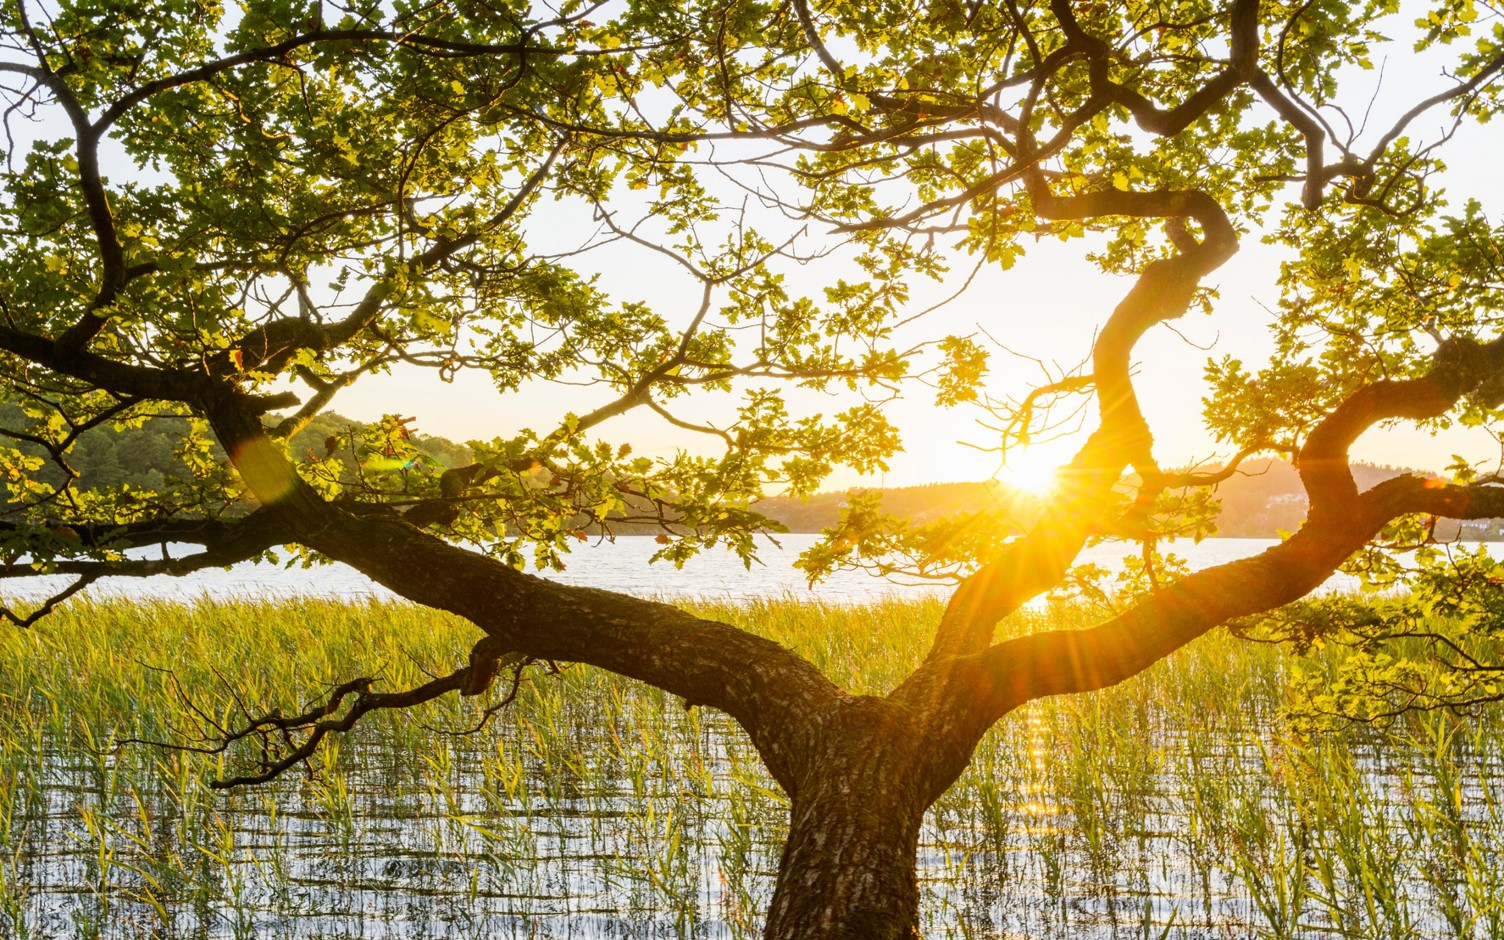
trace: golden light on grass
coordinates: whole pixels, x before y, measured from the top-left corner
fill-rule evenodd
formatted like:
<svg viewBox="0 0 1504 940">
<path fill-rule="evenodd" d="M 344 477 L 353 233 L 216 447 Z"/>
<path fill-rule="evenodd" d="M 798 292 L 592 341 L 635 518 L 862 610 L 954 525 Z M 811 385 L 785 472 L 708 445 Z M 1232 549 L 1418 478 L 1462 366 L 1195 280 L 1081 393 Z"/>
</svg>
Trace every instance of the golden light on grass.
<svg viewBox="0 0 1504 940">
<path fill-rule="evenodd" d="M 408 687 L 466 660 L 476 632 L 460 619 L 404 603 L 331 600 L 134 602 L 104 598 L 67 605 L 34 630 L 0 630 L 0 807 L 13 812 L 0 837 L 0 936 L 45 936 L 46 917 L 112 924 L 101 912 L 131 911 L 164 936 L 212 904 L 235 924 L 294 923 L 317 904 L 321 923 L 354 938 L 401 933 L 403 912 L 466 904 L 478 923 L 526 916 L 548 934 L 589 933 L 603 915 L 641 924 L 684 912 L 685 933 L 713 918 L 752 936 L 759 928 L 745 900 L 773 890 L 767 859 L 781 850 L 790 804 L 727 715 L 679 708 L 645 685 L 584 666 L 528 677 L 506 712 L 473 736 L 436 733 L 473 727 L 485 702 L 451 695 L 404 715 L 374 713 L 359 734 L 322 755 L 312 783 L 292 774 L 255 792 L 207 791 L 205 781 L 225 772 L 225 755 L 100 743 L 129 737 L 187 742 L 215 716 L 239 714 L 239 702 L 296 703 L 300 689 L 325 688 L 376 662 L 389 689 Z M 1300 936 L 1302 923 L 1337 923 L 1372 904 L 1365 935 L 1415 936 L 1414 914 L 1448 891 L 1465 891 L 1456 910 L 1491 929 L 1504 921 L 1504 872 L 1487 848 L 1504 843 L 1504 814 L 1449 817 L 1462 791 L 1486 810 L 1504 801 L 1498 757 L 1504 750 L 1498 721 L 1463 726 L 1447 715 L 1414 716 L 1390 727 L 1340 727 L 1313 738 L 1294 735 L 1279 715 L 1296 694 L 1294 652 L 1217 631 L 1141 676 L 1091 695 L 1040 700 L 998 724 L 924 830 L 919 877 L 934 938 L 990 935 L 1009 917 L 1024 937 L 1085 936 L 1102 930 L 1099 912 L 1134 885 L 1159 908 L 1201 911 L 1207 936 Z M 700 615 L 740 623 L 817 661 L 854 693 L 881 694 L 903 679 L 928 649 L 943 601 L 927 598 L 856 606 L 782 599 L 697 605 Z M 312 882 L 302 873 L 328 866 L 370 872 L 368 884 L 394 902 L 373 913 L 338 881 Z M 1095 609 L 1060 606 L 1018 618 L 1014 630 L 1078 629 L 1098 621 Z M 1314 676 L 1333 675 L 1350 651 L 1333 644 L 1298 660 Z M 1120 934 L 1166 936 L 1126 920 Z M 104 860 L 83 880 L 78 858 Z M 444 878 L 430 872 L 437 859 L 454 870 Z"/>
</svg>

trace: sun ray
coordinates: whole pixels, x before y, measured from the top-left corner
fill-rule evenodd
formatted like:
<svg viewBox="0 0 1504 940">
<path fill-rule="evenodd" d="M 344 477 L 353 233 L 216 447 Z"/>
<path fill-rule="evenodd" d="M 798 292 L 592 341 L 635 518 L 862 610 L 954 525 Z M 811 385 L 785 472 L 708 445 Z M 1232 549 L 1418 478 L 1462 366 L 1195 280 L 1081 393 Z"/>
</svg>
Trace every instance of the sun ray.
<svg viewBox="0 0 1504 940">
<path fill-rule="evenodd" d="M 1063 462 L 1058 455 L 1047 449 L 1019 450 L 1010 452 L 994 474 L 995 479 L 1013 488 L 1037 496 L 1048 496 L 1055 487 L 1058 472 Z"/>
</svg>

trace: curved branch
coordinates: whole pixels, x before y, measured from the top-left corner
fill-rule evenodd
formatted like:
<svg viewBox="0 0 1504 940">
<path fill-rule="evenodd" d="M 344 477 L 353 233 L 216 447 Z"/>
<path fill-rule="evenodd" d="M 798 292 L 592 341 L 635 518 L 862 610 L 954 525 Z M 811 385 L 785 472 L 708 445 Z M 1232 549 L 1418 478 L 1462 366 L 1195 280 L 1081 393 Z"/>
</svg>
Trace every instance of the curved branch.
<svg viewBox="0 0 1504 940">
<path fill-rule="evenodd" d="M 286 440 L 307 427 L 328 405 L 339 391 L 353 384 L 360 376 L 382 364 L 382 357 L 376 357 L 352 369 L 334 376 L 327 380 L 320 377 L 305 365 L 297 367 L 296 374 L 314 389 L 314 394 L 293 414 L 280 421 L 271 432 L 272 437 Z"/>
<path fill-rule="evenodd" d="M 1107 98 L 1128 110 L 1140 128 L 1159 136 L 1169 137 L 1178 134 L 1209 111 L 1244 82 L 1256 64 L 1258 44 L 1258 0 L 1234 0 L 1230 15 L 1231 63 L 1172 108 L 1161 108 L 1134 88 L 1112 81 L 1108 76 L 1111 51 L 1104 41 L 1087 33 L 1078 23 L 1068 0 L 1051 0 L 1051 10 L 1068 38 L 1068 45 L 1082 49 L 1090 62 L 1089 79 L 1095 96 Z"/>
<path fill-rule="evenodd" d="M 0 64 L 0 70 L 23 74 L 35 80 L 52 94 L 65 113 L 73 129 L 78 183 L 84 197 L 85 207 L 100 255 L 102 269 L 99 289 L 82 317 L 57 338 L 55 353 L 59 358 L 69 358 L 82 349 L 100 330 L 107 317 L 106 311 L 128 282 L 129 274 L 100 168 L 98 149 L 103 131 L 92 126 L 84 109 L 66 82 L 48 66 L 43 51 L 38 47 L 35 51 L 39 66 L 28 66 L 11 63 Z M 26 15 L 23 1 L 19 6 L 23 22 Z"/>
<path fill-rule="evenodd" d="M 174 371 L 131 365 L 86 351 L 80 351 L 67 356 L 59 355 L 55 341 L 46 338 L 0 325 L 0 350 L 45 367 L 59 374 L 84 381 L 94 386 L 123 397 L 195 404 L 203 400 L 208 391 L 207 377 L 197 371 Z"/>
<path fill-rule="evenodd" d="M 46 450 L 50 458 L 68 478 L 77 478 L 78 472 L 65 460 L 65 454 L 84 433 L 109 421 L 138 404 L 134 399 L 122 398 L 113 405 L 85 420 L 76 422 L 66 416 L 58 406 L 51 405 L 68 422 L 69 428 L 62 438 L 54 439 L 29 433 L 0 428 L 0 435 L 18 441 L 34 444 Z"/>
<path fill-rule="evenodd" d="M 48 598 L 27 616 L 20 616 L 7 605 L 0 604 L 0 616 L 22 629 L 28 628 L 47 616 L 61 604 L 93 583 L 100 574 L 80 574 L 75 581 L 62 591 Z M 0 577 L 5 576 L 0 571 Z"/>
<path fill-rule="evenodd" d="M 253 494 L 287 527 L 283 537 L 350 565 L 408 600 L 467 618 L 507 648 L 532 658 L 586 663 L 655 685 L 695 705 L 710 705 L 728 713 L 746 728 L 775 778 L 792 794 L 808 751 L 804 737 L 818 716 L 846 695 L 807 660 L 775 642 L 721 622 L 700 618 L 670 605 L 603 590 L 563 585 L 525 574 L 482 555 L 446 543 L 398 519 L 378 515 L 356 516 L 322 499 L 298 477 L 282 452 L 268 439 L 258 420 L 228 391 L 209 407 L 209 420 Z"/>
<path fill-rule="evenodd" d="M 390 693 L 374 693 L 369 690 L 373 680 L 367 677 L 358 678 L 337 686 L 326 701 L 301 715 L 286 717 L 274 712 L 253 720 L 244 727 L 228 732 L 216 747 L 207 750 L 221 752 L 237 741 L 253 736 L 264 737 L 269 733 L 307 730 L 308 734 L 300 744 L 277 759 L 266 761 L 258 772 L 213 780 L 209 783 L 212 789 L 228 789 L 268 782 L 311 757 L 324 737 L 332 733 L 348 732 L 364 715 L 377 710 L 414 707 L 464 687 L 470 676 L 471 668 L 467 666 L 412 689 Z M 336 714 L 346 698 L 356 696 L 348 711 L 336 718 L 328 717 Z"/>
<path fill-rule="evenodd" d="M 1283 120 L 1296 128 L 1305 140 L 1307 166 L 1302 193 L 1302 204 L 1308 210 L 1314 211 L 1320 206 L 1323 190 L 1330 175 L 1324 167 L 1326 134 L 1320 123 L 1293 99 L 1285 94 L 1265 72 L 1256 69 L 1249 77 L 1249 85 Z"/>
<path fill-rule="evenodd" d="M 1391 479 L 1364 494 L 1349 523 L 1312 520 L 1289 540 L 1257 556 L 1192 574 L 1117 618 L 1090 630 L 1042 632 L 997 645 L 977 658 L 976 691 L 988 724 L 1027 701 L 1052 695 L 1095 690 L 1126 680 L 1219 624 L 1298 600 L 1323 583 L 1345 559 L 1368 543 L 1392 518 L 1419 511 L 1461 519 L 1504 517 L 1504 486 L 1436 486 L 1433 481 L 1410 476 Z"/>
<path fill-rule="evenodd" d="M 1437 352 L 1430 371 L 1414 380 L 1377 382 L 1352 394 L 1317 427 L 1300 453 L 1312 505 L 1309 519 L 1292 538 L 1260 555 L 1191 574 L 1112 620 L 1089 630 L 1043 632 L 1011 640 L 970 656 L 959 656 L 917 674 L 898 691 L 908 697 L 931 695 L 938 682 L 961 683 L 977 736 L 1004 714 L 1033 698 L 1099 689 L 1129 678 L 1221 623 L 1297 600 L 1323 583 L 1343 561 L 1369 543 L 1394 517 L 1421 511 L 1456 518 L 1493 518 L 1504 514 L 1504 488 L 1491 483 L 1457 486 L 1413 476 L 1397 477 L 1359 495 L 1346 460 L 1346 449 L 1366 427 L 1386 419 L 1435 417 L 1456 404 L 1466 394 L 1494 400 L 1504 376 L 1504 336 L 1484 345 L 1472 340 L 1450 340 Z"/>
<path fill-rule="evenodd" d="M 296 716 L 285 716 L 276 710 L 252 719 L 237 729 L 225 729 L 196 707 L 188 704 L 217 730 L 211 746 L 198 746 L 123 738 L 118 744 L 145 744 L 212 754 L 223 753 L 237 742 L 253 738 L 261 741 L 263 754 L 274 751 L 278 736 L 287 741 L 294 732 L 307 732 L 301 743 L 274 758 L 262 758 L 256 772 L 212 780 L 212 789 L 229 789 L 266 783 L 310 759 L 326 736 L 350 731 L 364 717 L 373 711 L 410 708 L 432 701 L 454 690 L 465 696 L 477 696 L 490 687 L 501 668 L 510 666 L 513 670 L 511 685 L 503 699 L 485 709 L 480 724 L 464 734 L 476 731 L 498 711 L 513 702 L 520 687 L 523 670 L 536 660 L 499 649 L 494 637 L 484 636 L 471 651 L 468 665 L 416 687 L 399 692 L 372 693 L 373 677 L 359 677 L 334 687 L 323 702 Z M 338 715 L 346 699 L 353 695 L 354 700 L 344 715 Z"/>
<path fill-rule="evenodd" d="M 1426 99 L 1413 107 L 1398 119 L 1376 144 L 1365 162 L 1370 169 L 1376 164 L 1390 144 L 1402 134 L 1409 124 L 1435 106 L 1474 92 L 1504 67 L 1504 52 L 1493 58 L 1469 80 Z"/>
<path fill-rule="evenodd" d="M 1387 518 L 1418 513 L 1455 520 L 1504 519 L 1504 486 L 1489 484 L 1456 485 L 1414 475 L 1406 475 L 1383 481 L 1362 495 L 1375 514 Z"/>
<path fill-rule="evenodd" d="M 1034 171 L 1025 177 L 1038 212 L 1047 219 L 1081 219 L 1104 215 L 1139 217 L 1195 218 L 1204 232 L 1200 243 L 1179 232 L 1180 253 L 1150 263 L 1107 321 L 1094 346 L 1092 375 L 1100 411 L 1100 425 L 1060 476 L 1060 485 L 1050 506 L 1027 535 L 1013 543 L 966 580 L 949 601 L 926 663 L 984 650 L 990 643 L 994 625 L 1029 599 L 1059 582 L 1110 504 L 1113 489 L 1125 468 L 1135 464 L 1146 478 L 1160 473 L 1152 455 L 1152 439 L 1133 388 L 1130 372 L 1132 349 L 1151 326 L 1182 315 L 1191 303 L 1200 280 L 1237 250 L 1236 232 L 1219 204 L 1205 193 L 1172 191 L 1141 193 L 1114 190 L 1061 198 L 1050 193 L 1041 173 Z"/>
<path fill-rule="evenodd" d="M 1310 500 L 1313 518 L 1323 512 L 1343 513 L 1344 504 L 1357 498 L 1358 492 L 1348 464 L 1348 450 L 1361 434 L 1380 421 L 1397 419 L 1424 420 L 1442 416 L 1466 394 L 1480 397 L 1492 407 L 1504 400 L 1504 334 L 1486 344 L 1465 337 L 1445 340 L 1433 355 L 1431 367 L 1425 375 L 1405 380 L 1383 380 L 1364 387 L 1353 393 L 1314 429 L 1297 455 L 1297 465 Z"/>
<path fill-rule="evenodd" d="M 989 725 L 1023 703 L 1040 697 L 1099 689 L 1131 677 L 1222 622 L 1294 601 L 1317 587 L 1349 556 L 1378 531 L 1377 527 L 1339 539 L 1325 527 L 1307 525 L 1291 539 L 1257 556 L 1189 575 L 1121 615 L 1093 629 L 1040 632 L 1005 642 L 975 656 L 972 662 L 955 666 L 974 684 L 970 690 L 977 721 Z"/>
<path fill-rule="evenodd" d="M 844 71 L 838 60 L 836 60 L 823 41 L 819 34 L 812 17 L 807 0 L 793 0 L 793 7 L 805 38 L 824 67 L 838 84 L 843 81 Z"/>
</svg>

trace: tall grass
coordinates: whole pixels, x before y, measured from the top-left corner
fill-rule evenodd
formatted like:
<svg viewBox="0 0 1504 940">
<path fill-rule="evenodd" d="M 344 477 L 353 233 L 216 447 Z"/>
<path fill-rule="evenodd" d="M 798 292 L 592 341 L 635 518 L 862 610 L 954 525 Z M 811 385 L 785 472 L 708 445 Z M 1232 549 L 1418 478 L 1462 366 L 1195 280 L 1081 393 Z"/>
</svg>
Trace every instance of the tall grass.
<svg viewBox="0 0 1504 940">
<path fill-rule="evenodd" d="M 487 703 L 450 697 L 409 712 L 374 714 L 347 739 L 321 748 L 309 771 L 254 790 L 210 791 L 207 781 L 234 769 L 235 757 L 116 743 L 128 737 L 191 743 L 207 728 L 277 707 L 290 711 L 357 674 L 398 689 L 464 662 L 475 632 L 461 622 L 408 605 L 304 600 L 278 603 L 76 603 L 29 631 L 0 630 L 0 937 L 757 936 L 784 830 L 786 803 L 744 736 L 722 716 L 599 671 L 576 667 L 535 679 L 479 734 L 461 735 Z M 1294 662 L 1283 651 L 1213 634 L 1135 680 L 1095 695 L 1038 702 L 1005 719 L 979 748 L 970 770 L 930 813 L 920 856 L 928 934 L 961 937 L 1051 936 L 1492 937 L 1504 935 L 1504 803 L 1499 782 L 1504 743 L 1496 717 L 1417 716 L 1385 729 L 1358 729 L 1301 740 L 1280 724 Z M 788 601 L 702 609 L 791 645 L 855 692 L 885 692 L 919 661 L 940 607 L 933 601 L 850 607 Z M 1030 614 L 1004 630 L 1071 622 L 1069 610 Z"/>
</svg>

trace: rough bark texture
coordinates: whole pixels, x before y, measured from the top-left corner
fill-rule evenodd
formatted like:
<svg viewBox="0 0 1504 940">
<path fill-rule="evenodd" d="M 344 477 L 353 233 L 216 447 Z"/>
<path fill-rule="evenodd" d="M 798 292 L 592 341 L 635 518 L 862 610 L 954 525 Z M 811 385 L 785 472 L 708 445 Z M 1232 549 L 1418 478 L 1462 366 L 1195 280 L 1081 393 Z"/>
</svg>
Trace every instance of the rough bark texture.
<svg viewBox="0 0 1504 940">
<path fill-rule="evenodd" d="M 916 772 L 915 722 L 903 710 L 882 699 L 863 697 L 841 701 L 822 717 L 793 801 L 790 834 L 782 855 L 777 884 L 766 927 L 769 940 L 838 940 L 904 938 L 917 936 L 919 900 L 916 867 L 919 830 L 930 799 Z"/>
</svg>

